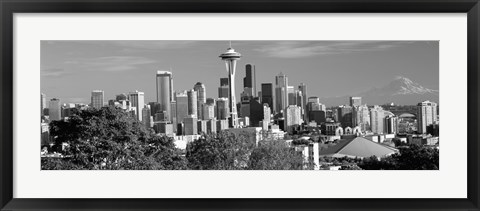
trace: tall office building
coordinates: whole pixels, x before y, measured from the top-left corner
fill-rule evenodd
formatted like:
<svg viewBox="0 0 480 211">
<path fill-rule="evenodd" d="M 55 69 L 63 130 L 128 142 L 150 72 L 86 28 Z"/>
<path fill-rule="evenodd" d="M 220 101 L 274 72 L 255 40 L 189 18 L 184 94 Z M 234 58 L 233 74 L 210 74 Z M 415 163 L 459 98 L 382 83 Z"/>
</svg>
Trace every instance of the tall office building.
<svg viewBox="0 0 480 211">
<path fill-rule="evenodd" d="M 351 97 L 349 98 L 350 102 L 350 106 L 353 107 L 357 107 L 361 105 L 362 105 L 362 97 Z"/>
<path fill-rule="evenodd" d="M 176 132 L 177 130 L 177 122 L 178 124 L 177 117 L 177 109 L 176 96 L 174 96 L 174 100 L 171 103 L 171 107 L 170 105 L 171 109 L 170 115 L 173 131 Z"/>
<path fill-rule="evenodd" d="M 196 135 L 198 134 L 198 130 L 197 129 L 198 125 L 196 116 L 192 115 L 188 116 L 189 117 L 184 118 L 184 126 L 185 132 L 184 130 L 184 135 Z"/>
<path fill-rule="evenodd" d="M 203 109 L 202 115 L 203 115 L 202 119 L 205 120 L 207 120 L 215 118 L 215 106 L 212 104 L 204 104 Z"/>
<path fill-rule="evenodd" d="M 142 121 L 145 126 L 149 128 L 151 127 L 151 121 L 152 119 L 150 106 L 149 105 L 145 105 L 143 109 L 142 107 Z"/>
<path fill-rule="evenodd" d="M 178 124 L 183 122 L 184 118 L 186 118 L 188 115 L 188 100 L 187 91 L 183 91 L 181 92 L 177 92 L 176 95 L 176 113 L 177 127 L 178 125 Z"/>
<path fill-rule="evenodd" d="M 305 113 L 307 114 L 306 117 L 307 115 L 306 121 L 310 122 L 315 120 L 316 118 L 316 121 L 323 119 L 321 118 L 319 118 L 320 113 L 316 112 L 316 113 L 313 111 L 324 111 L 326 116 L 326 107 L 325 105 L 320 103 L 320 101 L 318 97 L 310 97 L 307 102 Z M 318 122 L 316 123 L 320 123 L 322 122 Z M 315 118 L 314 116 L 315 114 Z"/>
<path fill-rule="evenodd" d="M 104 91 L 100 90 L 93 90 L 91 94 L 91 106 L 98 109 L 102 108 L 104 103 Z"/>
<path fill-rule="evenodd" d="M 371 131 L 374 133 L 378 134 L 382 134 L 384 131 L 384 112 L 383 108 L 377 105 L 374 106 L 374 107 L 370 109 L 370 119 Z"/>
<path fill-rule="evenodd" d="M 197 92 L 192 89 L 192 90 L 187 91 L 188 103 L 188 115 L 192 115 L 197 118 L 198 118 L 197 111 L 198 113 L 198 110 Z"/>
<path fill-rule="evenodd" d="M 249 64 L 247 64 L 246 67 L 246 77 L 244 77 L 244 88 L 251 88 L 249 89 L 245 89 L 248 90 L 250 92 L 250 96 L 256 97 L 254 96 L 257 94 L 256 83 L 256 74 L 255 65 Z"/>
<path fill-rule="evenodd" d="M 230 79 L 226 78 L 220 78 L 220 87 L 218 89 L 218 98 L 228 98 L 229 94 L 229 85 L 228 80 Z"/>
<path fill-rule="evenodd" d="M 271 109 L 268 104 L 264 103 L 263 106 L 263 119 L 262 121 L 267 123 L 267 124 L 271 122 Z"/>
<path fill-rule="evenodd" d="M 264 107 L 262 103 L 260 102 L 258 98 L 252 98 L 249 103 L 250 113 L 249 115 L 250 125 L 254 127 L 260 127 L 259 122 L 263 120 L 264 118 Z"/>
<path fill-rule="evenodd" d="M 296 99 L 297 101 L 297 99 L 295 91 L 294 86 L 287 86 L 287 91 L 288 101 L 288 105 L 297 105 Z"/>
<path fill-rule="evenodd" d="M 417 127 L 418 132 L 422 134 L 427 133 L 427 128 L 429 125 L 433 125 L 437 123 L 437 104 L 433 102 L 428 101 L 424 101 L 417 104 L 417 117 L 418 129 Z"/>
<path fill-rule="evenodd" d="M 214 117 L 214 119 L 207 120 L 207 133 L 216 133 L 217 131 L 217 121 Z"/>
<path fill-rule="evenodd" d="M 396 134 L 398 130 L 398 117 L 392 115 L 388 115 L 390 116 L 385 117 L 385 133 L 388 134 Z"/>
<path fill-rule="evenodd" d="M 299 126 L 303 123 L 301 113 L 301 108 L 295 105 L 289 105 L 286 109 L 286 113 L 284 122 L 286 131 L 290 133 L 292 132 L 294 128 Z"/>
<path fill-rule="evenodd" d="M 287 76 L 282 73 L 279 74 L 279 75 L 275 77 L 275 112 L 277 113 L 281 113 L 288 105 L 288 95 L 287 90 L 288 84 L 288 80 Z"/>
<path fill-rule="evenodd" d="M 198 82 L 194 85 L 194 88 L 193 88 L 197 93 L 197 117 L 198 119 L 202 119 L 203 115 L 203 107 L 206 102 L 206 91 L 204 83 Z"/>
<path fill-rule="evenodd" d="M 251 93 L 249 92 L 245 92 L 245 91 L 241 93 L 240 106 L 239 113 L 239 117 L 249 117 L 251 112 L 250 104 L 250 100 L 252 99 Z M 251 89 L 249 88 L 244 88 L 247 89 Z"/>
<path fill-rule="evenodd" d="M 52 98 L 49 103 L 49 119 L 52 121 L 56 121 L 61 120 L 62 112 L 61 108 L 60 99 Z"/>
<path fill-rule="evenodd" d="M 134 92 L 130 92 L 129 94 L 129 98 L 131 105 L 131 107 L 135 107 L 136 111 L 136 115 L 138 120 L 141 121 L 143 120 L 142 109 L 143 109 L 145 104 L 144 99 L 144 93 L 137 90 Z"/>
<path fill-rule="evenodd" d="M 361 105 L 359 106 L 353 107 L 353 115 L 354 121 L 353 119 L 354 124 L 353 127 L 359 126 L 362 132 L 363 131 L 364 132 L 370 130 L 370 115 L 368 107 L 365 105 Z"/>
<path fill-rule="evenodd" d="M 226 69 L 228 73 L 229 82 L 228 87 L 229 85 L 229 106 L 230 114 L 229 125 L 234 128 L 238 128 L 238 115 L 236 107 L 236 103 L 235 82 L 235 75 L 236 65 L 237 61 L 241 59 L 241 54 L 237 52 L 232 48 L 230 48 L 232 47 L 228 48 L 226 52 L 221 54 L 219 57 L 226 63 Z"/>
<path fill-rule="evenodd" d="M 268 104 L 269 108 L 272 109 L 273 109 L 274 104 L 273 103 L 273 88 L 272 83 L 262 83 L 261 86 L 261 100 L 262 104 Z M 270 111 L 273 112 L 273 111 L 274 110 Z"/>
<path fill-rule="evenodd" d="M 229 102 L 227 98 L 220 98 L 216 100 L 217 106 L 217 119 L 219 120 L 223 120 L 228 119 L 229 115 L 229 106 L 228 104 Z"/>
<path fill-rule="evenodd" d="M 353 109 L 352 107 L 347 105 L 342 105 L 344 106 L 339 106 L 337 109 L 338 118 L 338 122 L 340 122 L 343 128 L 344 127 L 352 127 L 353 119 Z"/>
<path fill-rule="evenodd" d="M 166 111 L 168 116 L 167 120 L 168 119 L 171 120 L 170 116 L 171 110 L 171 101 L 173 101 L 173 76 L 171 72 L 167 71 L 157 71 L 156 76 L 156 91 L 157 103 L 159 103 L 162 111 Z"/>
<path fill-rule="evenodd" d="M 44 111 L 47 106 L 46 97 L 46 95 L 42 93 L 41 94 L 41 110 L 40 115 L 42 116 L 44 115 Z"/>
<path fill-rule="evenodd" d="M 299 87 L 298 85 L 298 90 L 301 91 L 302 97 L 302 108 L 304 111 L 304 120 L 307 120 L 308 118 L 308 113 L 306 112 L 307 98 L 307 88 L 306 84 L 302 83 L 300 83 Z"/>
</svg>

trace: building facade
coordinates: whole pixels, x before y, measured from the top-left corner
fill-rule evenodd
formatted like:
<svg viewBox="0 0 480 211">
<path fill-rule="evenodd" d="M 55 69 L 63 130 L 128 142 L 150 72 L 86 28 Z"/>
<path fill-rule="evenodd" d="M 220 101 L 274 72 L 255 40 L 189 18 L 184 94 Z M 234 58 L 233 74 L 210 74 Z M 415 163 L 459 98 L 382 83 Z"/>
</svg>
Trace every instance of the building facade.
<svg viewBox="0 0 480 211">
<path fill-rule="evenodd" d="M 156 92 L 157 101 L 160 105 L 160 109 L 166 111 L 168 115 L 168 120 L 171 120 L 170 113 L 171 115 L 171 103 L 174 99 L 173 92 L 173 75 L 171 72 L 167 71 L 157 71 L 156 76 Z"/>
<path fill-rule="evenodd" d="M 104 91 L 100 90 L 93 90 L 91 94 L 91 106 L 94 108 L 99 109 L 103 107 L 104 103 Z"/>
</svg>

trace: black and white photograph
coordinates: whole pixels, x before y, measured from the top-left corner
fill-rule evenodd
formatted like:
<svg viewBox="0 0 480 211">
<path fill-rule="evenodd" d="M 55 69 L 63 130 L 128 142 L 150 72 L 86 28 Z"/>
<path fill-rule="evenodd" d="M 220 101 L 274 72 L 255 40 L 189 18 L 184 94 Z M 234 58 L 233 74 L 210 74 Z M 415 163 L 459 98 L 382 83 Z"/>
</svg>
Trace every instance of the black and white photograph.
<svg viewBox="0 0 480 211">
<path fill-rule="evenodd" d="M 42 40 L 40 44 L 41 136 L 40 150 L 41 170 L 439 170 L 439 107 L 439 40 L 414 41 L 410 40 L 227 40 Z"/>
</svg>

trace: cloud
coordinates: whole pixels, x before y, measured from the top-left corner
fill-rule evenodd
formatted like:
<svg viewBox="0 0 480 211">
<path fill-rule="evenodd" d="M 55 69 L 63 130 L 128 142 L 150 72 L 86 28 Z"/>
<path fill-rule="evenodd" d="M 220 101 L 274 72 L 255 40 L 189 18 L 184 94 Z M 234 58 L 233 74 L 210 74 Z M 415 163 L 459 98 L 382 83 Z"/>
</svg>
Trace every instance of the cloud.
<svg viewBox="0 0 480 211">
<path fill-rule="evenodd" d="M 176 40 L 168 41 L 159 41 L 146 40 L 142 41 L 110 41 L 106 43 L 115 46 L 126 48 L 130 48 L 148 50 L 152 50 L 171 49 L 179 49 L 183 48 L 190 47 L 198 41 L 174 41 Z"/>
<path fill-rule="evenodd" d="M 57 77 L 65 74 L 65 70 L 61 68 L 41 68 L 41 76 L 50 77 Z"/>
<path fill-rule="evenodd" d="M 109 56 L 107 57 L 103 57 L 84 59 L 72 60 L 64 62 L 66 64 L 72 64 L 78 67 L 75 68 L 81 69 L 87 71 L 107 71 L 111 72 L 120 71 L 132 70 L 137 69 L 137 66 L 147 64 L 156 63 L 157 61 L 147 58 L 143 57 L 127 56 Z"/>
<path fill-rule="evenodd" d="M 411 43 L 410 42 L 398 41 L 343 41 L 318 41 L 314 42 L 304 41 L 282 41 L 280 42 L 274 42 L 260 47 L 255 50 L 266 55 L 267 57 L 284 58 L 297 58 L 310 57 L 322 55 L 343 54 L 350 53 L 365 52 L 380 51 L 400 46 L 403 44 Z"/>
<path fill-rule="evenodd" d="M 74 65 L 78 65 L 78 68 L 88 71 L 105 71 L 112 72 L 133 70 L 137 69 L 141 65 L 155 63 L 158 61 L 143 57 L 127 56 L 109 56 L 107 57 L 101 57 L 95 58 L 74 60 L 64 62 L 67 64 L 69 63 Z"/>
<path fill-rule="evenodd" d="M 158 61 L 151 59 L 143 57 L 129 56 L 107 56 L 109 57 L 85 58 L 73 59 L 67 60 L 59 64 L 55 67 L 45 67 L 41 69 L 41 75 L 48 77 L 58 77 L 73 73 L 79 71 L 94 71 L 117 72 L 128 71 L 133 70 L 137 70 L 140 66 L 148 64 L 157 63 Z"/>
</svg>

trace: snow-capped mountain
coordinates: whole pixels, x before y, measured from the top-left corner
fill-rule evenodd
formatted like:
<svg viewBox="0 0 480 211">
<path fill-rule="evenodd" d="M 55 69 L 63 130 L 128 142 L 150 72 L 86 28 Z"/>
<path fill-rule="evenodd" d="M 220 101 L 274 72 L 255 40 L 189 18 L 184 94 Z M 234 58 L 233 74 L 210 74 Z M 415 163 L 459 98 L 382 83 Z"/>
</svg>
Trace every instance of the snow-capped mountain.
<svg viewBox="0 0 480 211">
<path fill-rule="evenodd" d="M 356 94 L 354 94 L 340 97 L 324 98 L 320 101 L 328 106 L 334 106 L 344 104 L 348 104 L 348 100 L 349 96 L 358 96 L 362 97 L 362 104 L 375 105 L 379 105 L 389 103 L 394 103 L 398 105 L 415 105 L 420 102 L 427 100 L 438 102 L 439 98 L 439 91 L 423 87 L 423 86 L 407 78 L 399 76 L 385 86 L 378 88 L 373 88 L 367 91 Z"/>
</svg>

